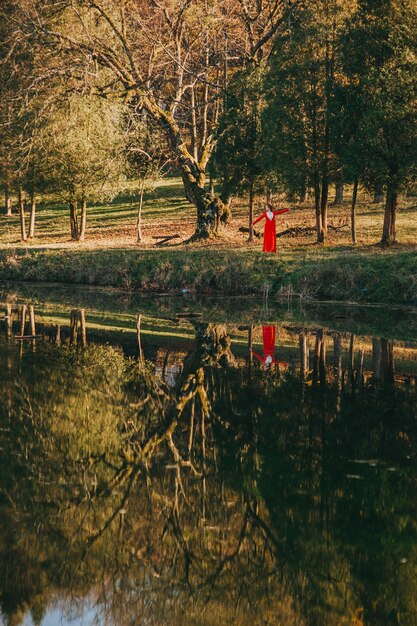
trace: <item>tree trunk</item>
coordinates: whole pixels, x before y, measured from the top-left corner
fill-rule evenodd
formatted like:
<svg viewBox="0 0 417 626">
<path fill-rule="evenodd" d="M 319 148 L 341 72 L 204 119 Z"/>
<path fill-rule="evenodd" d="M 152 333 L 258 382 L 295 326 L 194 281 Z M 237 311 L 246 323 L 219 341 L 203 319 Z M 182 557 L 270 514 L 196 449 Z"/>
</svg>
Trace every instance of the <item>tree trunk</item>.
<svg viewBox="0 0 417 626">
<path fill-rule="evenodd" d="M 351 207 L 351 231 L 352 243 L 357 244 L 356 233 L 356 215 L 355 213 L 357 198 L 359 181 L 358 178 L 355 178 L 354 185 L 352 200 Z"/>
<path fill-rule="evenodd" d="M 5 213 L 8 217 L 12 216 L 12 199 L 10 195 L 10 191 L 8 186 L 6 186 L 5 193 Z"/>
<path fill-rule="evenodd" d="M 144 181 L 141 181 L 139 192 L 138 210 L 137 215 L 136 231 L 137 235 L 137 242 L 141 242 L 142 240 L 142 209 L 143 205 L 144 187 Z"/>
<path fill-rule="evenodd" d="M 248 241 L 251 242 L 253 241 L 253 217 L 254 195 L 254 182 L 252 179 L 250 183 L 249 196 L 249 234 Z"/>
<path fill-rule="evenodd" d="M 71 236 L 71 240 L 73 241 L 77 241 L 78 239 L 78 212 L 77 203 L 75 200 L 71 201 L 69 205 L 70 209 L 70 216 Z"/>
<path fill-rule="evenodd" d="M 392 243 L 396 241 L 396 220 L 398 205 L 398 194 L 396 190 L 392 189 L 388 189 L 386 197 L 385 212 L 384 220 L 383 231 L 381 242 L 383 244 L 388 244 Z"/>
<path fill-rule="evenodd" d="M 344 182 L 340 182 L 336 184 L 336 188 L 335 197 L 333 204 L 335 206 L 339 206 L 343 204 L 344 200 Z"/>
<path fill-rule="evenodd" d="M 303 185 L 301 189 L 300 194 L 299 200 L 301 204 L 303 204 L 307 203 L 309 198 L 309 194 L 308 181 L 306 180 L 304 185 Z"/>
<path fill-rule="evenodd" d="M 321 208 L 320 201 L 321 196 L 319 178 L 318 180 L 318 173 L 315 177 L 314 185 L 315 201 L 316 224 L 317 234 L 317 242 L 320 243 L 324 242 L 324 234 L 323 229 Z"/>
<path fill-rule="evenodd" d="M 36 208 L 36 198 L 34 194 L 31 196 L 30 203 L 30 216 L 29 235 L 29 239 L 33 239 L 35 234 L 35 230 Z"/>
<path fill-rule="evenodd" d="M 320 207 L 322 224 L 323 236 L 323 242 L 327 234 L 327 213 L 328 201 L 329 183 L 328 179 L 327 174 L 323 176 L 321 196 L 321 200 Z"/>
<path fill-rule="evenodd" d="M 21 187 L 19 187 L 18 194 L 18 201 L 20 221 L 21 241 L 25 242 L 27 241 L 26 222 L 25 210 L 25 206 L 23 198 L 23 192 Z"/>
<path fill-rule="evenodd" d="M 87 202 L 85 198 L 84 197 L 82 201 L 81 214 L 81 220 L 79 233 L 78 238 L 79 241 L 84 241 L 85 237 L 86 230 L 87 210 Z"/>
<path fill-rule="evenodd" d="M 211 195 L 204 187 L 204 180 L 201 185 L 191 173 L 185 171 L 182 175 L 186 195 L 197 208 L 197 224 L 195 232 L 190 240 L 196 240 L 212 238 L 218 235 L 220 223 L 226 221 L 229 212 L 226 206 L 219 197 Z"/>
<path fill-rule="evenodd" d="M 383 203 L 385 198 L 382 189 L 376 189 L 374 194 L 373 203 L 374 204 L 378 204 Z"/>
</svg>

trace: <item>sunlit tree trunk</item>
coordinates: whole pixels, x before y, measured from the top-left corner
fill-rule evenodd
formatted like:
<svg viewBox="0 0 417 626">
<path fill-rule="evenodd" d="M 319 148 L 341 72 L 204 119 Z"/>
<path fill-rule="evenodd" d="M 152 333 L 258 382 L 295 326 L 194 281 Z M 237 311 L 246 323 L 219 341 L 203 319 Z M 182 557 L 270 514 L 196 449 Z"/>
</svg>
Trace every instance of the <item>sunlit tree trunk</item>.
<svg viewBox="0 0 417 626">
<path fill-rule="evenodd" d="M 87 214 L 87 202 L 85 198 L 82 199 L 81 208 L 81 218 L 79 230 L 78 239 L 80 241 L 84 241 L 86 232 Z"/>
<path fill-rule="evenodd" d="M 6 185 L 5 192 L 5 213 L 8 217 L 12 216 L 12 198 L 10 194 L 10 190 L 9 185 Z"/>
<path fill-rule="evenodd" d="M 19 186 L 18 193 L 18 201 L 19 211 L 20 223 L 21 241 L 26 243 L 27 239 L 26 222 L 25 209 L 25 205 L 23 195 L 23 191 L 21 186 Z"/>
<path fill-rule="evenodd" d="M 139 191 L 138 203 L 137 218 L 136 227 L 137 241 L 139 244 L 142 240 L 142 210 L 143 206 L 144 188 L 145 182 L 143 179 L 140 184 Z"/>
<path fill-rule="evenodd" d="M 72 241 L 78 241 L 78 210 L 77 203 L 74 199 L 69 204 L 70 212 L 70 216 L 71 238 Z"/>
<path fill-rule="evenodd" d="M 36 210 L 36 197 L 34 193 L 31 195 L 30 202 L 30 216 L 29 235 L 29 239 L 33 239 L 35 234 L 35 230 Z"/>
</svg>

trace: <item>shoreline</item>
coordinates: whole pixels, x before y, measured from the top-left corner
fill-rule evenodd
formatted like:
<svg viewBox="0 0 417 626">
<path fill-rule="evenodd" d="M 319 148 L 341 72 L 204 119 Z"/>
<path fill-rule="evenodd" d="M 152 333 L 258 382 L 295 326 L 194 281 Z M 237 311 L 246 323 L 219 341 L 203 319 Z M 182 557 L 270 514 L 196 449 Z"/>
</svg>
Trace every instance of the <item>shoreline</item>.
<svg viewBox="0 0 417 626">
<path fill-rule="evenodd" d="M 367 305 L 417 306 L 417 253 L 413 251 L 392 251 L 379 254 L 354 250 L 344 251 L 325 249 L 322 254 L 297 254 L 297 250 L 287 254 L 273 256 L 255 252 L 193 248 L 134 250 L 128 248 L 98 249 L 52 249 L 0 249 L 0 281 L 40 283 L 108 288 L 123 292 L 152 295 L 168 295 L 185 294 L 201 296 L 239 297 L 250 296 L 269 300 L 295 298 L 303 301 L 345 303 Z"/>
</svg>

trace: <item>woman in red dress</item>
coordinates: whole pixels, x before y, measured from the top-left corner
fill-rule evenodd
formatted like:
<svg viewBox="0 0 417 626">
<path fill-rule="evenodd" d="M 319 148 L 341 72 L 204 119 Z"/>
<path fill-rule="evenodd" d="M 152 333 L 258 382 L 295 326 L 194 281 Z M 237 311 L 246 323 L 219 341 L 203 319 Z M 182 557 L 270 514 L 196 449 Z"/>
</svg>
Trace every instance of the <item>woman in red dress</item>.
<svg viewBox="0 0 417 626">
<path fill-rule="evenodd" d="M 261 220 L 265 219 L 263 250 L 265 252 L 276 252 L 276 216 L 284 213 L 289 212 L 289 208 L 276 211 L 269 204 L 265 204 L 265 212 L 258 218 L 253 222 L 253 226 Z"/>
</svg>

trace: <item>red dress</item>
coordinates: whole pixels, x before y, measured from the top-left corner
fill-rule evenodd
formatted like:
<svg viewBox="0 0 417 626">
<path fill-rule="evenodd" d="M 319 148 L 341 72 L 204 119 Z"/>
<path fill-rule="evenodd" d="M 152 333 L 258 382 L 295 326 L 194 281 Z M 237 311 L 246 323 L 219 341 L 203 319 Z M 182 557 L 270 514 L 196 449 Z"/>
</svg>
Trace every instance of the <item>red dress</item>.
<svg viewBox="0 0 417 626">
<path fill-rule="evenodd" d="M 276 252 L 276 219 L 275 219 L 277 215 L 285 213 L 289 211 L 289 209 L 284 209 L 277 211 L 272 211 L 273 215 L 272 219 L 268 219 L 267 212 L 265 212 L 258 218 L 253 222 L 253 226 L 261 220 L 265 219 L 264 239 L 263 246 L 263 252 Z"/>
<path fill-rule="evenodd" d="M 288 365 L 288 363 L 279 361 L 275 359 L 275 326 L 262 326 L 263 344 L 263 348 L 264 356 L 262 356 L 253 351 L 252 352 L 255 357 L 262 363 L 267 367 L 274 363 L 279 365 L 286 366 Z"/>
</svg>

